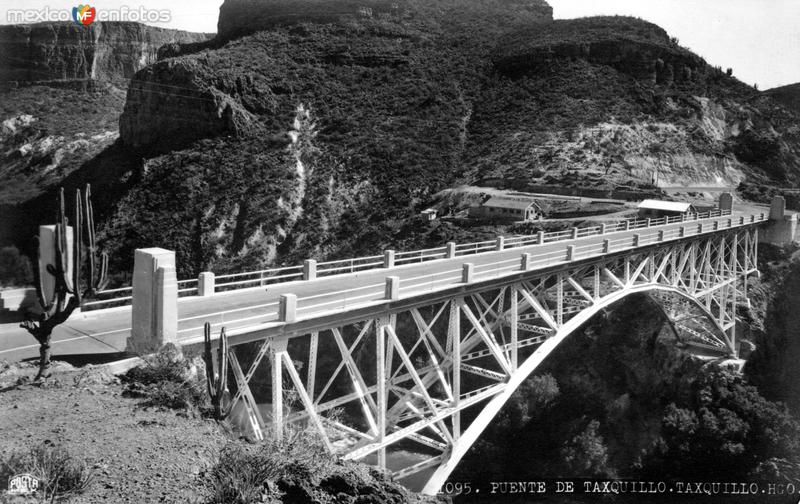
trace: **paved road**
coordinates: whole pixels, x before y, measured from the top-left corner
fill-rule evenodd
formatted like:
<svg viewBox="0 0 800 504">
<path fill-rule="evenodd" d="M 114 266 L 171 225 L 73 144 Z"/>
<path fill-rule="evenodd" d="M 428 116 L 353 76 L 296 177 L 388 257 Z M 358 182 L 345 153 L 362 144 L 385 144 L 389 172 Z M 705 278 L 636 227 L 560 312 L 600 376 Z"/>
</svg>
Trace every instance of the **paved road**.
<svg viewBox="0 0 800 504">
<path fill-rule="evenodd" d="M 658 239 L 659 231 L 664 231 L 666 240 L 678 238 L 679 227 L 686 226 L 686 236 L 695 235 L 699 223 L 704 223 L 704 232 L 712 232 L 714 221 L 718 221 L 721 229 L 727 227 L 729 216 L 694 222 L 678 223 L 644 229 L 617 232 L 565 241 L 555 242 L 459 257 L 405 265 L 389 269 L 379 269 L 321 278 L 314 281 L 301 281 L 222 293 L 207 298 L 195 297 L 181 298 L 178 305 L 179 337 L 185 339 L 202 337 L 202 326 L 207 320 L 217 328 L 224 325 L 230 329 L 278 321 L 278 300 L 282 294 L 295 294 L 298 298 L 298 318 L 321 314 L 384 298 L 386 276 L 400 277 L 400 296 L 408 297 L 461 283 L 463 263 L 475 264 L 475 280 L 484 280 L 503 276 L 520 270 L 522 253 L 532 254 L 534 269 L 566 261 L 567 246 L 574 246 L 577 259 L 600 254 L 604 240 L 611 240 L 611 252 L 633 247 L 633 236 L 639 233 L 642 246 Z M 53 354 L 57 357 L 91 354 L 109 354 L 109 358 L 124 351 L 130 332 L 130 306 L 77 314 L 53 332 Z M 15 324 L 1 324 L 0 329 L 0 360 L 13 361 L 36 357 L 39 349 L 33 338 Z M 738 216 L 747 214 L 733 213 L 734 223 L 738 223 Z"/>
</svg>

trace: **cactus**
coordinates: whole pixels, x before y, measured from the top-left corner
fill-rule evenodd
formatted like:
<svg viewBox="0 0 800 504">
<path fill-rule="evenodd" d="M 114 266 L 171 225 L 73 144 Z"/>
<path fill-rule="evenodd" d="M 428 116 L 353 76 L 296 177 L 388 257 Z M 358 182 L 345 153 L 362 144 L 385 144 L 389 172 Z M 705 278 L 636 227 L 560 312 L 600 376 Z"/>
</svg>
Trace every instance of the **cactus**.
<svg viewBox="0 0 800 504">
<path fill-rule="evenodd" d="M 34 269 L 37 294 L 42 311 L 37 320 L 30 317 L 20 325 L 34 336 L 40 345 L 40 365 L 36 380 L 40 380 L 49 376 L 51 336 L 55 327 L 66 321 L 85 299 L 94 299 L 107 283 L 108 257 L 105 253 L 101 255 L 99 272 L 97 271 L 96 248 L 93 211 L 90 186 L 87 184 L 85 191 L 76 190 L 74 215 L 72 257 L 69 253 L 69 221 L 66 215 L 66 210 L 64 189 L 60 188 L 57 206 L 57 222 L 55 226 L 55 265 L 47 265 L 46 272 L 55 278 L 55 286 L 51 299 L 46 299 L 43 279 L 38 267 Z M 88 257 L 88 276 L 84 279 L 82 275 L 84 267 L 84 257 Z M 42 261 L 42 250 L 37 238 L 39 265 Z"/>
<path fill-rule="evenodd" d="M 230 404 L 223 406 L 223 402 L 227 391 L 227 380 L 228 370 L 227 366 L 228 344 L 225 327 L 221 329 L 217 354 L 217 369 L 215 369 L 212 353 L 211 344 L 211 325 L 205 322 L 204 329 L 204 358 L 206 370 L 207 385 L 208 391 L 214 411 L 215 418 L 221 420 L 227 417 L 230 412 Z"/>
</svg>

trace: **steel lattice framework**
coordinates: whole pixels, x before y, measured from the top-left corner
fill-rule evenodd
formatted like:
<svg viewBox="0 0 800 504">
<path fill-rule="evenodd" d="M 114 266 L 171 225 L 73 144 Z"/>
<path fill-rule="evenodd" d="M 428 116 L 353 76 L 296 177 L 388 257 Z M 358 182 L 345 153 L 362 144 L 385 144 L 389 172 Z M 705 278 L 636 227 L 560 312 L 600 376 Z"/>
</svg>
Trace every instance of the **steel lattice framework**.
<svg viewBox="0 0 800 504">
<path fill-rule="evenodd" d="M 682 347 L 706 358 L 737 359 L 736 305 L 747 301 L 747 276 L 756 272 L 757 242 L 756 227 L 741 227 L 664 242 L 461 286 L 406 299 L 378 311 L 358 311 L 296 324 L 293 328 L 267 338 L 235 340 L 228 356 L 236 383 L 234 402 L 240 401 L 253 434 L 259 438 L 267 431 L 280 438 L 290 425 L 316 428 L 329 450 L 343 457 L 387 467 L 387 457 L 399 444 L 429 455 L 411 466 L 388 466 L 398 480 L 423 471 L 431 474 L 423 491 L 434 494 L 516 389 L 563 340 L 600 311 L 634 293 L 646 293 L 661 305 Z"/>
</svg>

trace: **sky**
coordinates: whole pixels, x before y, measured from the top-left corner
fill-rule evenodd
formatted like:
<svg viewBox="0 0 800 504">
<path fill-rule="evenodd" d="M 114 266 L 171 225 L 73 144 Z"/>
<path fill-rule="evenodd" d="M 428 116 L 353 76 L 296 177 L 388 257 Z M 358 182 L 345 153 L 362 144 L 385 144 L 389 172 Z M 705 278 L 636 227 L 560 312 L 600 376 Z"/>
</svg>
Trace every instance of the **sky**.
<svg viewBox="0 0 800 504">
<path fill-rule="evenodd" d="M 706 59 L 711 65 L 732 68 L 735 76 L 746 83 L 758 85 L 762 89 L 800 82 L 800 0 L 547 0 L 554 9 L 554 18 L 561 19 L 597 15 L 633 15 L 658 24 L 682 44 Z M 98 11 L 119 9 L 123 6 L 133 9 L 169 10 L 168 21 L 151 22 L 147 24 L 193 31 L 215 32 L 221 0 L 143 0 L 107 1 L 90 2 Z M 8 10 L 33 9 L 70 10 L 80 2 L 64 0 L 0 0 L 0 24 L 8 23 Z"/>
</svg>

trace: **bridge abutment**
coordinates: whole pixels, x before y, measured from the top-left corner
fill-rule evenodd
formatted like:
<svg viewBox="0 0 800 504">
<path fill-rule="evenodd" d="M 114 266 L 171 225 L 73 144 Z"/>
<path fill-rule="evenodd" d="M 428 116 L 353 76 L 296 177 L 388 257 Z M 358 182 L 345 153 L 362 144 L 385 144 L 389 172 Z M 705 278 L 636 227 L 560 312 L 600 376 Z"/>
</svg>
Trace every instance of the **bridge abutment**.
<svg viewBox="0 0 800 504">
<path fill-rule="evenodd" d="M 781 196 L 777 196 L 773 198 L 770 208 L 768 224 L 759 230 L 759 240 L 766 243 L 780 246 L 788 244 L 797 240 L 798 217 L 796 213 L 787 214 L 785 198 Z"/>
<path fill-rule="evenodd" d="M 175 265 L 175 252 L 159 248 L 149 248 L 135 250 L 132 294 L 131 333 L 127 343 L 127 350 L 137 353 L 150 353 L 156 351 L 165 344 L 177 342 L 177 313 L 178 287 Z"/>
</svg>

